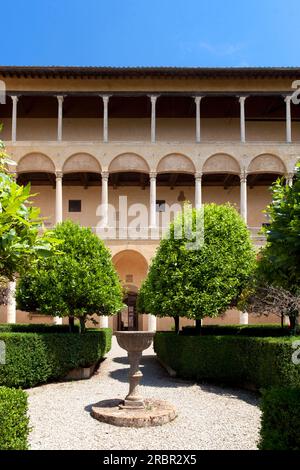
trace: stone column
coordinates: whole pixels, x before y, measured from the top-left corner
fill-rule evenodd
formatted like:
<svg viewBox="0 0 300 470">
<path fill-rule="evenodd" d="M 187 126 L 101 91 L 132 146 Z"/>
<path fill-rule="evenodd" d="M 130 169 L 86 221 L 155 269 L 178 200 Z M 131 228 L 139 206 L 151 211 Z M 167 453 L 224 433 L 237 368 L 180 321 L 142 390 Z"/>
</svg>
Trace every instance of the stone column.
<svg viewBox="0 0 300 470">
<path fill-rule="evenodd" d="M 101 201 L 102 207 L 102 218 L 103 216 L 102 222 L 102 226 L 107 228 L 108 224 L 108 184 L 109 174 L 106 170 L 105 172 L 102 172 L 102 197 Z"/>
<path fill-rule="evenodd" d="M 11 324 L 15 324 L 16 322 L 16 301 L 15 297 L 16 287 L 16 281 L 10 281 L 8 285 L 8 289 L 7 308 L 7 323 Z"/>
<path fill-rule="evenodd" d="M 58 118 L 57 137 L 57 141 L 60 142 L 62 141 L 63 127 L 63 108 L 64 96 L 60 95 L 57 96 L 58 104 Z"/>
<path fill-rule="evenodd" d="M 245 115 L 245 102 L 247 98 L 246 96 L 242 96 L 244 97 L 239 97 L 240 109 L 240 138 L 242 143 L 245 143 L 246 141 L 246 134 Z"/>
<path fill-rule="evenodd" d="M 195 97 L 196 111 L 196 143 L 200 143 L 201 141 L 201 120 L 200 105 L 202 97 L 203 96 L 197 96 Z"/>
<path fill-rule="evenodd" d="M 63 220 L 63 204 L 62 187 L 62 183 L 63 173 L 59 171 L 57 172 L 56 173 L 56 203 L 55 222 L 56 224 L 61 223 Z M 57 325 L 61 325 L 63 322 L 62 318 L 58 317 L 54 317 L 53 322 Z"/>
<path fill-rule="evenodd" d="M 61 171 L 57 171 L 55 175 L 56 175 L 56 203 L 55 222 L 56 224 L 61 223 L 63 220 L 63 205 L 62 184 L 63 174 Z"/>
<path fill-rule="evenodd" d="M 156 179 L 157 175 L 155 172 L 151 172 L 150 175 L 150 228 L 155 228 L 157 227 L 156 214 Z"/>
<path fill-rule="evenodd" d="M 100 316 L 99 319 L 99 328 L 108 328 L 109 323 L 108 318 L 110 317 L 106 316 Z"/>
<path fill-rule="evenodd" d="M 286 141 L 287 143 L 291 143 L 292 141 L 292 136 L 291 117 L 291 96 L 287 96 L 285 99 L 286 107 Z"/>
<path fill-rule="evenodd" d="M 248 325 L 249 323 L 249 316 L 247 312 L 246 311 L 242 312 L 241 310 L 240 315 L 240 324 L 243 325 Z"/>
<path fill-rule="evenodd" d="M 151 102 L 151 143 L 155 143 L 156 141 L 156 104 L 158 96 L 156 95 L 152 95 L 150 96 Z"/>
<path fill-rule="evenodd" d="M 196 173 L 195 174 L 195 207 L 196 209 L 200 209 L 202 205 L 202 173 L 198 172 Z"/>
<path fill-rule="evenodd" d="M 18 96 L 11 96 L 12 102 L 12 142 L 15 143 L 17 139 L 17 104 L 19 99 Z"/>
<path fill-rule="evenodd" d="M 103 105 L 103 141 L 104 143 L 108 143 L 108 107 L 110 95 L 102 95 Z"/>
<path fill-rule="evenodd" d="M 151 331 L 156 332 L 157 328 L 157 321 L 156 316 L 148 314 L 148 331 Z"/>
<path fill-rule="evenodd" d="M 240 214 L 247 226 L 247 173 L 244 169 L 240 175 Z"/>
</svg>

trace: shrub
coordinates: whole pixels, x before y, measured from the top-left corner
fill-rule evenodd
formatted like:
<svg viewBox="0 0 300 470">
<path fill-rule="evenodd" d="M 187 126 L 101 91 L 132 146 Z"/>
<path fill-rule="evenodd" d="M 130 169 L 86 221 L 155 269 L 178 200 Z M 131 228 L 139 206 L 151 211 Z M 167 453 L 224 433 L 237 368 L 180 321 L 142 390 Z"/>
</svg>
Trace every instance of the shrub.
<svg viewBox="0 0 300 470">
<path fill-rule="evenodd" d="M 62 378 L 69 371 L 74 368 L 81 367 L 87 367 L 93 364 L 102 358 L 109 350 L 111 346 L 111 337 L 112 333 L 110 329 L 104 329 L 96 331 L 88 331 L 84 334 L 80 335 L 69 333 L 0 333 L 0 340 L 4 341 L 6 345 L 6 361 L 5 365 L 0 366 L 0 385 L 5 385 L 11 387 L 31 387 L 41 383 Z"/>
<path fill-rule="evenodd" d="M 141 288 L 138 300 L 138 310 L 142 313 L 147 313 L 161 317 L 174 317 L 177 332 L 180 316 L 196 320 L 199 327 L 199 320 L 205 317 L 217 317 L 227 309 L 230 305 L 234 305 L 240 293 L 246 285 L 255 265 L 255 256 L 247 227 L 233 206 L 209 204 L 204 206 L 204 245 L 199 244 L 192 249 L 188 237 L 177 238 L 176 234 L 186 225 L 186 220 L 190 220 L 194 231 L 199 230 L 198 224 L 203 223 L 201 211 L 193 210 L 185 211 L 171 224 L 169 236 L 161 240 L 159 248 L 151 264 L 148 275 Z M 198 233 L 198 239 L 202 234 Z"/>
<path fill-rule="evenodd" d="M 244 336 L 265 337 L 276 337 L 291 336 L 291 330 L 287 327 L 282 327 L 278 325 L 204 325 L 201 330 L 201 335 L 205 336 L 210 335 L 220 336 L 227 335 L 233 336 L 234 335 Z M 198 334 L 195 327 L 191 326 L 184 326 L 180 334 L 187 336 L 193 336 Z"/>
<path fill-rule="evenodd" d="M 160 359 L 176 371 L 180 377 L 199 380 L 211 380 L 217 382 L 224 382 L 258 389 L 262 387 L 281 386 L 300 387 L 300 366 L 292 363 L 292 356 L 294 352 L 292 345 L 293 341 L 299 340 L 299 337 L 281 338 L 261 338 L 241 336 L 195 336 L 189 337 L 168 332 L 169 333 L 156 333 L 154 341 L 155 351 Z"/>
<path fill-rule="evenodd" d="M 27 414 L 27 394 L 21 390 L 10 389 L 6 387 L 0 387 L 0 450 L 26 450 L 28 447 L 27 440 L 29 432 L 29 420 Z"/>
<path fill-rule="evenodd" d="M 70 331 L 69 325 L 65 325 L 43 324 L 0 324 L 0 333 L 10 332 L 27 333 L 25 332 L 32 333 L 66 333 Z M 73 332 L 79 332 L 79 326 L 75 324 L 72 328 Z"/>
<path fill-rule="evenodd" d="M 300 450 L 300 389 L 275 388 L 265 391 L 263 394 L 261 404 L 262 416 L 259 448 L 262 450 Z"/>
<path fill-rule="evenodd" d="M 62 317 L 69 316 L 79 318 L 82 332 L 84 330 L 87 316 L 100 315 L 112 315 L 118 313 L 123 308 L 122 297 L 122 290 L 120 282 L 112 262 L 110 252 L 99 237 L 92 233 L 91 229 L 82 227 L 70 221 L 67 221 L 57 225 L 53 232 L 56 238 L 61 241 L 59 247 L 61 254 L 55 254 L 39 261 L 36 269 L 21 276 L 16 295 L 18 308 L 30 312 L 38 311 L 44 314 Z"/>
</svg>

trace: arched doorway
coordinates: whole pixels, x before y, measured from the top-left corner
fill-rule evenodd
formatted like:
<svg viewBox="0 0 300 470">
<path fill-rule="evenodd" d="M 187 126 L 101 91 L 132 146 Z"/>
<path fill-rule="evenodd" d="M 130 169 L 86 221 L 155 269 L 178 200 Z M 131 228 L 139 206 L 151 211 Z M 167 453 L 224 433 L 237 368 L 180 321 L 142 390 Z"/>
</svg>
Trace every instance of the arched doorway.
<svg viewBox="0 0 300 470">
<path fill-rule="evenodd" d="M 142 330 L 142 318 L 138 315 L 136 305 L 138 291 L 147 274 L 148 268 L 148 263 L 144 256 L 137 251 L 129 249 L 126 249 L 116 254 L 113 258 L 113 262 L 120 278 L 125 291 L 124 300 L 125 307 L 118 316 L 117 323 L 114 325 L 116 329 L 127 331 Z"/>
<path fill-rule="evenodd" d="M 124 298 L 124 302 L 126 306 L 118 315 L 118 331 L 138 331 L 139 327 L 138 317 L 136 305 L 137 299 L 137 292 L 129 291 Z"/>
</svg>

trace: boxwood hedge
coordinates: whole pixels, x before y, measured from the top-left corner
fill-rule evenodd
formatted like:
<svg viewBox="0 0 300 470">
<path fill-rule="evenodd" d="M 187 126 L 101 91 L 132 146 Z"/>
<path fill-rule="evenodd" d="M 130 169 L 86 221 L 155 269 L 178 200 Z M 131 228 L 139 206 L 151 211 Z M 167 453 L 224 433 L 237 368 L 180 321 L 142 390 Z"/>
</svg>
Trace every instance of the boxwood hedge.
<svg viewBox="0 0 300 470">
<path fill-rule="evenodd" d="M 264 391 L 261 402 L 262 417 L 261 426 L 259 448 L 262 450 L 300 450 L 300 389 L 274 388 L 269 390 Z"/>
<path fill-rule="evenodd" d="M 213 335 L 217 336 L 222 335 L 231 335 L 229 336 L 237 335 L 244 336 L 267 337 L 272 337 L 291 336 L 291 330 L 286 326 L 282 328 L 280 325 L 264 324 L 259 325 L 206 325 L 202 326 L 201 331 L 201 335 Z M 199 334 L 194 326 L 184 326 L 180 334 L 188 336 L 194 336 Z"/>
<path fill-rule="evenodd" d="M 66 333 L 70 331 L 69 325 L 65 325 L 43 324 L 0 324 L 0 333 L 8 332 L 29 333 L 34 333 L 32 332 L 41 333 Z M 79 332 L 79 325 L 75 324 L 73 328 L 73 332 Z"/>
<path fill-rule="evenodd" d="M 156 333 L 154 341 L 154 347 L 159 359 L 176 371 L 179 376 L 199 380 L 209 380 L 218 382 L 229 383 L 256 389 L 274 386 L 300 387 L 300 365 L 295 365 L 292 360 L 294 350 L 292 346 L 293 341 L 299 340 L 300 337 L 267 338 L 240 336 L 184 336 L 169 332 L 167 333 Z"/>
<path fill-rule="evenodd" d="M 5 364 L 0 366 L 0 385 L 5 385 L 9 387 L 20 387 L 24 388 L 32 386 L 61 378 L 70 370 L 77 367 L 87 367 L 100 360 L 111 347 L 111 339 L 112 333 L 110 329 L 104 329 L 100 330 L 88 330 L 85 334 L 63 333 L 0 333 L 0 341 L 5 341 L 6 351 L 6 357 Z"/>
<path fill-rule="evenodd" d="M 29 432 L 29 420 L 27 414 L 27 394 L 21 390 L 12 389 L 5 387 L 0 387 L 0 450 L 26 450 L 28 446 L 27 440 Z"/>
</svg>

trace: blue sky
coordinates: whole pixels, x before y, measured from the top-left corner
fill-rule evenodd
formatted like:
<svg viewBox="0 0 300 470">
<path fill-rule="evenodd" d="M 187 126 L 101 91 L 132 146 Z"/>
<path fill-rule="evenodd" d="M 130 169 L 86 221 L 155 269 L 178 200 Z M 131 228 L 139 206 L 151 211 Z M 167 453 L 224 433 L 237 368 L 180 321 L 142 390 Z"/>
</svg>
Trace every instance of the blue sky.
<svg viewBox="0 0 300 470">
<path fill-rule="evenodd" d="M 5 65 L 85 65 L 130 66 L 300 66 L 299 0 L 106 0 L 13 0 L 1 3 L 1 53 L 0 64 Z"/>
</svg>

